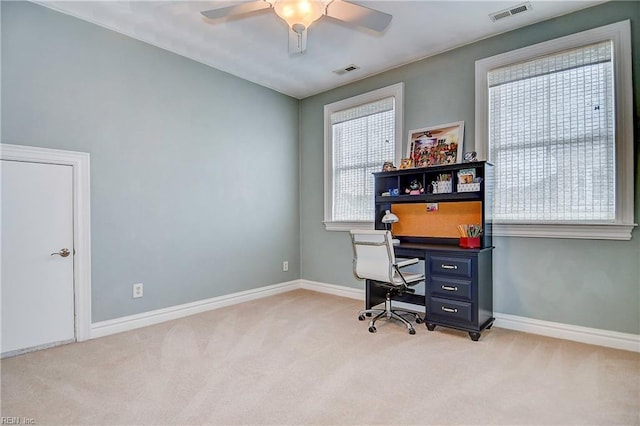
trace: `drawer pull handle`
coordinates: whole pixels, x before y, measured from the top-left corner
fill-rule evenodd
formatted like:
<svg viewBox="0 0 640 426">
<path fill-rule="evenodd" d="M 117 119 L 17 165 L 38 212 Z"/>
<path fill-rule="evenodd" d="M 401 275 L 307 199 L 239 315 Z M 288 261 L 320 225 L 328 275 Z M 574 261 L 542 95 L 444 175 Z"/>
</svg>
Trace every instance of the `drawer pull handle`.
<svg viewBox="0 0 640 426">
<path fill-rule="evenodd" d="M 441 308 L 443 312 L 444 311 L 450 313 L 457 313 L 458 311 L 458 309 L 456 308 L 450 308 L 442 306 Z"/>
<path fill-rule="evenodd" d="M 452 269 L 456 270 L 457 269 L 457 265 L 453 265 L 441 264 L 441 267 L 444 269 Z"/>
<path fill-rule="evenodd" d="M 444 290 L 449 291 L 457 291 L 458 289 L 459 288 L 455 286 L 451 286 L 443 285 L 440 287 Z"/>
</svg>

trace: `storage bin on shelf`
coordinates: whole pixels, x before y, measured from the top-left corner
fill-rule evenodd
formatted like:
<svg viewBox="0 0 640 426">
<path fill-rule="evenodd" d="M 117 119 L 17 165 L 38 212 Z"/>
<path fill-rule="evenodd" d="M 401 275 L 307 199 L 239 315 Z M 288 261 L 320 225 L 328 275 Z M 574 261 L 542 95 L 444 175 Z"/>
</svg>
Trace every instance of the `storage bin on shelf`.
<svg viewBox="0 0 640 426">
<path fill-rule="evenodd" d="M 461 183 L 457 185 L 457 192 L 476 192 L 480 191 L 480 184 L 479 182 L 477 183 Z"/>
<path fill-rule="evenodd" d="M 452 191 L 452 182 L 450 181 L 439 181 L 433 183 L 433 194 L 451 193 Z"/>
</svg>

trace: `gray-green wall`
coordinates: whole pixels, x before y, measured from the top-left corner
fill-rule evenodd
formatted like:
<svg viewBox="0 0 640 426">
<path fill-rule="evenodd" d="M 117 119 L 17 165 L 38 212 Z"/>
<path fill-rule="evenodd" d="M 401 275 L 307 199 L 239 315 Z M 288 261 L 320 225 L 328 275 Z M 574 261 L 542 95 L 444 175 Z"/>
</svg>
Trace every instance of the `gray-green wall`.
<svg viewBox="0 0 640 426">
<path fill-rule="evenodd" d="M 637 2 L 614 2 L 605 4 L 484 40 L 434 56 L 352 84 L 305 99 L 301 103 L 301 271 L 303 279 L 360 288 L 363 284 L 353 279 L 351 262 L 352 254 L 349 239 L 345 232 L 325 232 L 323 225 L 323 105 L 398 82 L 405 82 L 404 134 L 413 129 L 460 120 L 465 122 L 465 151 L 474 148 L 474 68 L 476 60 L 525 46 L 630 18 L 632 23 L 633 63 L 636 123 L 640 80 L 640 9 Z M 500 313 L 568 324 L 636 334 L 640 333 L 640 233 L 636 229 L 630 242 L 609 241 L 494 237 L 494 310 Z M 636 223 L 639 202 L 636 189 Z"/>
<path fill-rule="evenodd" d="M 2 142 L 87 152 L 91 154 L 92 318 L 95 322 L 279 283 L 299 278 L 298 101 L 185 58 L 32 3 L 2 1 Z M 144 298 L 132 300 L 132 283 L 144 282 Z M 289 260 L 290 272 L 282 272 L 282 260 Z"/>
<path fill-rule="evenodd" d="M 92 227 L 92 289 L 93 321 L 105 320 L 300 278 L 360 288 L 351 271 L 351 250 L 346 233 L 323 230 L 323 105 L 401 81 L 405 82 L 405 130 L 464 119 L 466 149 L 474 146 L 474 60 L 557 37 L 625 19 L 632 19 L 635 106 L 638 111 L 640 12 L 636 2 L 609 3 L 469 45 L 306 99 L 298 101 L 138 41 L 30 3 L 1 2 L 2 81 L 2 142 L 81 151 L 91 153 Z M 496 312 L 570 324 L 640 334 L 640 234 L 636 230 L 631 242 L 518 238 L 495 238 L 494 296 Z M 145 282 L 145 298 L 131 300 L 131 283 Z M 281 272 L 282 259 L 290 262 L 290 273 Z"/>
</svg>

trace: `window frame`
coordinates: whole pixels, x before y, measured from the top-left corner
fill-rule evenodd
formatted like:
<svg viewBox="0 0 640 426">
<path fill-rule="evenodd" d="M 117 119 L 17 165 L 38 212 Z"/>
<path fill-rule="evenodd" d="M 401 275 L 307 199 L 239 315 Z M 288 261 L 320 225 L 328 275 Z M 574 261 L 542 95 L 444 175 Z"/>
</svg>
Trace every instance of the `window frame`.
<svg viewBox="0 0 640 426">
<path fill-rule="evenodd" d="M 537 221 L 525 222 L 502 222 L 493 220 L 493 236 L 595 239 L 630 240 L 634 226 L 634 188 L 633 96 L 630 21 L 626 20 L 529 46 L 476 61 L 475 66 L 475 130 L 476 150 L 480 159 L 487 159 L 489 125 L 488 121 L 489 99 L 487 79 L 487 73 L 493 69 L 574 48 L 607 40 L 613 41 L 613 69 L 615 97 L 615 172 L 616 176 L 615 219 L 613 223 L 587 222 L 554 223 Z"/>
<path fill-rule="evenodd" d="M 398 164 L 402 156 L 403 137 L 404 83 L 400 82 L 389 86 L 328 104 L 324 105 L 324 214 L 323 223 L 327 231 L 348 231 L 352 229 L 373 229 L 375 220 L 365 221 L 335 221 L 332 216 L 333 208 L 333 135 L 331 121 L 331 113 L 355 107 L 389 97 L 395 97 L 394 107 L 395 111 L 395 153 L 394 164 Z"/>
</svg>

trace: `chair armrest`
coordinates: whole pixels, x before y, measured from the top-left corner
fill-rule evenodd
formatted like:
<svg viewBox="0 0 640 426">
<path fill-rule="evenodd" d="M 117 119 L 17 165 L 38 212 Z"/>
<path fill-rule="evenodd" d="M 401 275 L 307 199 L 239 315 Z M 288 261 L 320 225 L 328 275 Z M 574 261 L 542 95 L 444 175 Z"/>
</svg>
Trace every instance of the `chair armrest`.
<svg viewBox="0 0 640 426">
<path fill-rule="evenodd" d="M 420 259 L 416 258 L 411 258 L 413 259 L 405 259 L 401 261 L 396 260 L 396 265 L 399 269 L 400 268 L 414 264 L 418 263 Z"/>
</svg>

